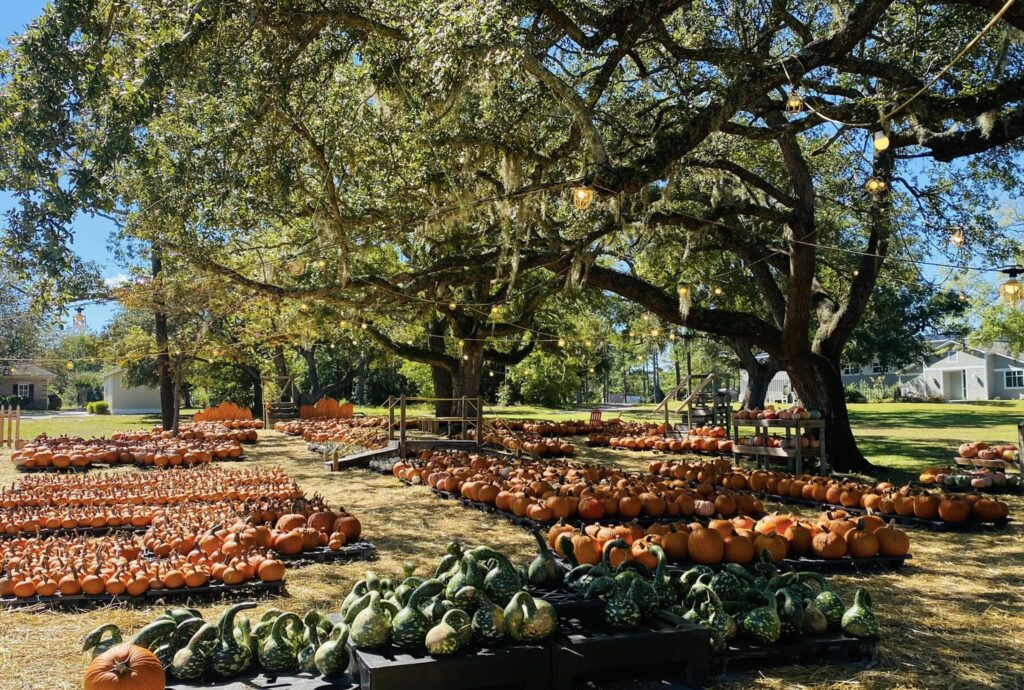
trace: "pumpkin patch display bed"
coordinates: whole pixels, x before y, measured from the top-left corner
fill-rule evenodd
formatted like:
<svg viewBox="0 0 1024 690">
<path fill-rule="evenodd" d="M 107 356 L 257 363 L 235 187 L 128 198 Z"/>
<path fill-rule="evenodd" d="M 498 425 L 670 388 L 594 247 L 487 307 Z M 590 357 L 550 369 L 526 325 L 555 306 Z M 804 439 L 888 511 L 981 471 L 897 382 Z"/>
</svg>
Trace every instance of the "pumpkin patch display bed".
<svg viewBox="0 0 1024 690">
<path fill-rule="evenodd" d="M 866 515 L 870 512 L 899 524 L 941 531 L 975 531 L 980 529 L 1003 528 L 1008 524 L 1009 506 L 1005 502 L 984 497 L 976 493 L 958 493 L 922 490 L 911 485 L 897 486 L 886 481 L 875 484 L 811 475 L 799 475 L 759 470 L 751 471 L 719 461 L 690 463 L 674 462 L 650 462 L 649 473 L 658 477 L 690 482 L 695 486 L 711 486 L 713 490 L 729 490 L 736 494 L 752 493 L 766 501 L 846 511 L 851 514 Z"/>
<path fill-rule="evenodd" d="M 281 592 L 287 559 L 320 562 L 372 557 L 373 546 L 361 538 L 360 520 L 341 509 L 331 510 L 319 495 L 308 497 L 281 469 L 268 467 L 235 470 L 205 465 L 200 468 L 172 468 L 146 473 L 127 471 L 85 475 L 33 475 L 0 492 L 0 530 L 10 538 L 0 540 L 0 605 L 15 607 L 30 605 L 83 607 L 120 603 L 149 603 L 163 599 L 210 599 L 232 594 L 250 595 Z"/>
<path fill-rule="evenodd" d="M 246 598 L 281 595 L 285 590 L 285 581 L 263 582 L 258 580 L 234 585 L 227 585 L 215 582 L 196 587 L 184 587 L 177 589 L 148 590 L 140 595 L 110 595 L 106 594 L 92 595 L 81 594 L 19 597 L 15 596 L 0 597 L 0 608 L 42 607 L 56 609 L 80 609 L 97 608 L 120 604 L 128 604 L 136 606 L 158 605 L 164 602 L 187 603 L 212 602 L 230 598 Z"/>
</svg>

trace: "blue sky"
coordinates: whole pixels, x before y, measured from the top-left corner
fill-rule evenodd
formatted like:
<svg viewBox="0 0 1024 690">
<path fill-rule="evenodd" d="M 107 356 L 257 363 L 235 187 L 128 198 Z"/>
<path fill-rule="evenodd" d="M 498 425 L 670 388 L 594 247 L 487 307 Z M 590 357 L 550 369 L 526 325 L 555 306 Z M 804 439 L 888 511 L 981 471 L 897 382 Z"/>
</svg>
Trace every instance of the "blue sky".
<svg viewBox="0 0 1024 690">
<path fill-rule="evenodd" d="M 84 259 L 95 262 L 102 267 L 102 276 L 106 279 L 115 279 L 126 272 L 124 268 L 115 264 L 112 256 L 107 250 L 107 245 L 113 225 L 109 220 L 81 215 L 75 222 L 73 228 L 75 235 L 73 249 Z M 47 0 L 5 0 L 0 8 L 0 38 L 6 48 L 8 39 L 12 34 L 21 33 L 29 21 L 40 14 Z M 105 304 L 85 304 L 85 313 L 89 327 L 94 329 L 108 322 L 116 309 L 115 305 Z M 14 202 L 11 195 L 0 191 L 0 212 L 6 211 L 12 207 Z"/>
</svg>

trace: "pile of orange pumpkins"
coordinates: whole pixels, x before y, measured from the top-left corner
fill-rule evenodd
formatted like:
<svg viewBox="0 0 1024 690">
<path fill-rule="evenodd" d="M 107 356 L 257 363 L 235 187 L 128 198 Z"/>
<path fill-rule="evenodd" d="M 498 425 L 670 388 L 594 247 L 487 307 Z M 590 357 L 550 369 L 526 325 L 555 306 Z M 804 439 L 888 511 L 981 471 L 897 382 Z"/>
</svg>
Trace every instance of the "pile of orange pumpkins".
<svg viewBox="0 0 1024 690">
<path fill-rule="evenodd" d="M 768 405 L 763 408 L 745 409 L 741 409 L 734 413 L 734 418 L 738 420 L 764 420 L 768 421 L 777 420 L 781 421 L 804 420 L 821 419 L 820 412 L 808 410 L 800 406 L 794 406 L 781 410 L 777 410 L 774 405 Z"/>
<path fill-rule="evenodd" d="M 972 520 L 982 522 L 996 522 L 1009 516 L 1009 506 L 1004 502 L 971 494 L 955 494 L 929 491 L 908 485 L 900 487 L 887 482 L 871 485 L 858 482 L 843 482 L 831 477 L 808 475 L 795 476 L 784 473 L 757 470 L 753 471 L 712 463 L 666 463 L 657 462 L 649 464 L 649 470 L 653 475 L 696 481 L 698 476 L 703 476 L 705 481 L 737 491 L 745 490 L 774 497 L 798 499 L 849 509 L 870 511 L 883 516 L 914 517 L 925 520 L 936 520 L 948 523 L 962 523 Z"/>
<path fill-rule="evenodd" d="M 968 459 L 978 458 L 984 460 L 1000 460 L 1008 462 L 1016 462 L 1019 458 L 1019 450 L 1017 446 L 1012 444 L 1004 444 L 990 445 L 985 442 L 969 442 L 961 444 L 958 448 L 958 452 L 961 457 Z"/>
<path fill-rule="evenodd" d="M 197 432 L 186 431 L 176 438 L 169 434 L 140 431 L 113 434 L 110 439 L 100 438 L 56 437 L 40 436 L 12 454 L 12 460 L 18 466 L 27 470 L 64 469 L 72 468 L 85 469 L 97 464 L 121 465 L 189 466 L 243 457 L 243 450 L 240 441 Z"/>
<path fill-rule="evenodd" d="M 343 510 L 332 511 L 317 497 L 308 500 L 286 474 L 275 468 L 230 471 L 211 468 L 200 471 L 173 470 L 142 474 L 32 476 L 0 494 L 0 538 L 0 598 L 24 599 L 37 596 L 92 594 L 120 597 L 140 596 L 151 590 L 199 588 L 214 582 L 232 586 L 254 581 L 274 582 L 284 578 L 286 557 L 317 549 L 337 550 L 361 537 L 360 521 Z M 108 533 L 95 537 L 80 531 L 79 527 L 108 528 Z M 41 530 L 56 530 L 42 537 Z"/>
<path fill-rule="evenodd" d="M 541 523 L 564 519 L 595 521 L 617 517 L 628 519 L 639 517 L 660 518 L 667 516 L 696 517 L 759 515 L 764 511 L 763 504 L 749 493 L 740 493 L 703 483 L 692 489 L 688 482 L 670 478 L 652 477 L 645 478 L 616 469 L 574 465 L 563 461 L 541 462 L 502 459 L 460 451 L 450 452 L 422 451 L 417 459 L 395 463 L 392 469 L 393 475 L 413 484 L 422 484 Z"/>
<path fill-rule="evenodd" d="M 547 437 L 531 432 L 524 431 L 517 433 L 500 427 L 485 431 L 483 435 L 484 444 L 501 447 L 512 452 L 521 450 L 543 457 L 571 456 L 575 454 L 575 446 L 562 439 L 554 437 Z M 470 438 L 475 438 L 475 432 L 471 430 L 468 434 Z"/>
<path fill-rule="evenodd" d="M 610 526 L 597 523 L 578 528 L 559 522 L 549 528 L 548 538 L 552 548 L 565 558 L 563 537 L 569 537 L 575 559 L 582 564 L 595 564 L 600 561 L 609 542 L 623 538 L 630 548 L 613 547 L 609 555 L 614 566 L 625 560 L 636 560 L 651 568 L 658 564 L 651 546 L 660 546 L 670 562 L 676 564 L 689 563 L 707 565 L 726 563 L 749 564 L 766 551 L 775 562 L 788 558 L 813 558 L 831 560 L 847 558 L 868 559 L 880 556 L 901 558 L 909 555 L 910 539 L 905 532 L 875 516 L 856 517 L 838 511 L 822 514 L 815 523 L 791 514 L 771 514 L 756 520 L 745 515 L 729 519 L 713 519 L 707 525 L 697 522 L 655 523 L 645 529 L 635 522 Z"/>
<path fill-rule="evenodd" d="M 353 417 L 349 418 L 311 418 L 276 422 L 273 429 L 286 435 L 299 436 L 310 444 L 340 443 L 369 449 L 383 448 L 387 443 L 387 428 L 390 421 L 384 417 Z"/>
</svg>

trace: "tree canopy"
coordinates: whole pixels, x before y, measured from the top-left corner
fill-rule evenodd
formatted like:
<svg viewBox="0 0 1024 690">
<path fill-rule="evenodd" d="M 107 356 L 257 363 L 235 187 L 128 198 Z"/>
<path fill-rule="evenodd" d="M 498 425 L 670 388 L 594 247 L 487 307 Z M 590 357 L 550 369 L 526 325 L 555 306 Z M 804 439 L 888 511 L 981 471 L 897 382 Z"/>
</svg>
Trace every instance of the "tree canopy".
<svg viewBox="0 0 1024 690">
<path fill-rule="evenodd" d="M 743 359 L 760 350 L 788 372 L 805 405 L 823 410 L 840 467 L 866 467 L 849 430 L 839 371 L 840 358 L 856 337 L 877 286 L 926 256 L 962 258 L 947 241 L 951 228 L 967 228 L 971 261 L 1005 261 L 1014 243 L 989 214 L 999 192 L 1020 183 L 1016 156 L 1024 130 L 1023 9 L 1013 5 L 965 58 L 949 67 L 957 48 L 982 29 L 1002 4 L 991 0 L 955 0 L 910 4 L 881 0 L 737 2 L 643 0 L 607 2 L 403 0 L 370 3 L 311 0 L 190 1 L 56 0 L 4 57 L 0 117 L 3 186 L 19 194 L 4 239 L 20 270 L 59 292 L 74 258 L 67 246 L 69 224 L 77 212 L 102 213 L 117 219 L 128 233 L 287 311 L 306 305 L 323 321 L 346 322 L 399 356 L 432 365 L 434 387 L 474 395 L 486 362 L 519 362 L 537 346 L 544 307 L 562 290 L 598 289 L 637 303 L 661 321 L 725 338 Z M 568 191 L 576 187 L 597 195 L 590 208 L 574 209 Z M 889 146 L 877 153 L 871 144 L 881 130 Z"/>
</svg>

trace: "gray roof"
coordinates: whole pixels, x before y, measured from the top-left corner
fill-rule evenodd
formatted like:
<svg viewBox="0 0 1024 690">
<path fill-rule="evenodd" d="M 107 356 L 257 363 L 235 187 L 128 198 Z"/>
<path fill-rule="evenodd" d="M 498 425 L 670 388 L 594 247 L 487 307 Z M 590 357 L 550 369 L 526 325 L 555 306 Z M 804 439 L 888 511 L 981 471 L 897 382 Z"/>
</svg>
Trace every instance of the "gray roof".
<svg viewBox="0 0 1024 690">
<path fill-rule="evenodd" d="M 44 378 L 48 380 L 56 378 L 57 374 L 41 368 L 31 363 L 15 363 L 10 366 L 12 373 L 8 378 L 15 378 L 19 376 L 23 376 L 39 378 Z"/>
</svg>

